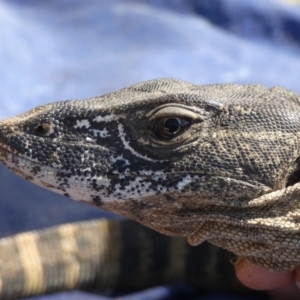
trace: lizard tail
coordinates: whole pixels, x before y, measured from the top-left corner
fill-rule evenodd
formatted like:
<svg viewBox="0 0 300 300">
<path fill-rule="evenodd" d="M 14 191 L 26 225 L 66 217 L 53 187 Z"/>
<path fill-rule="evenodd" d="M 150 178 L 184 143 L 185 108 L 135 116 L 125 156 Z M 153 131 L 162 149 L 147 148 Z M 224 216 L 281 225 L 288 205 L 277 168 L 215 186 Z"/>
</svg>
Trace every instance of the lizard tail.
<svg viewBox="0 0 300 300">
<path fill-rule="evenodd" d="M 218 289 L 241 289 L 241 285 L 236 280 L 231 267 L 228 262 L 228 253 L 207 244 L 202 247 L 190 247 L 184 238 L 171 238 L 157 233 L 132 221 L 126 220 L 109 220 L 101 219 L 96 220 L 65 224 L 41 230 L 31 231 L 0 239 L 0 299 L 16 299 L 28 296 L 50 293 L 58 291 L 96 287 L 100 290 L 121 288 L 125 289 L 135 289 L 184 280 L 200 288 L 209 289 L 218 287 Z"/>
</svg>

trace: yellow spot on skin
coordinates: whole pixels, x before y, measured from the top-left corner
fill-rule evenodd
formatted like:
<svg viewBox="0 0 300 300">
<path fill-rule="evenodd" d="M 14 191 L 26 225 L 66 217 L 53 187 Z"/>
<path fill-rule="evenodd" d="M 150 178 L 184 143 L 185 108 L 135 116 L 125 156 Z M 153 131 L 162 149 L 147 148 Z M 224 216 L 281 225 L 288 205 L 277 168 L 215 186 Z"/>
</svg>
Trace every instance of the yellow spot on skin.
<svg viewBox="0 0 300 300">
<path fill-rule="evenodd" d="M 24 276 L 24 295 L 33 294 L 39 294 L 43 292 L 45 288 L 44 283 L 44 279 L 43 268 L 40 255 L 37 244 L 38 238 L 38 234 L 34 232 L 30 232 L 22 234 L 16 236 L 15 241 L 19 254 L 19 258 L 21 262 L 23 268 Z"/>
<path fill-rule="evenodd" d="M 79 279 L 80 271 L 80 266 L 78 249 L 75 236 L 76 236 L 76 232 L 79 226 L 74 226 L 74 224 L 68 224 L 63 226 L 60 226 L 58 232 L 61 238 L 62 258 L 65 263 L 65 285 L 66 289 L 70 289 L 74 288 L 77 284 Z"/>
</svg>

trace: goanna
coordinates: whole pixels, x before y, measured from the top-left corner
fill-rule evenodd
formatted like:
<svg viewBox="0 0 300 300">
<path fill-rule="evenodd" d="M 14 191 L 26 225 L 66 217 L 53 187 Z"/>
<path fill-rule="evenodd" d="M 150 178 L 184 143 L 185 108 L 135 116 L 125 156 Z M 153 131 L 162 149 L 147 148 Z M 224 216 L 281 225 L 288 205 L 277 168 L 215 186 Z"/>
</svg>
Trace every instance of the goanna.
<svg viewBox="0 0 300 300">
<path fill-rule="evenodd" d="M 131 86 L 110 94 L 85 100 L 75 100 L 53 103 L 37 107 L 23 114 L 0 122 L 0 159 L 4 165 L 21 176 L 43 187 L 76 200 L 90 203 L 125 216 L 167 235 L 187 237 L 189 244 L 196 245 L 206 240 L 227 249 L 261 267 L 274 270 L 285 271 L 295 268 L 300 262 L 300 191 L 299 187 L 300 121 L 300 95 L 279 87 L 269 89 L 260 85 L 245 85 L 225 84 L 200 86 L 174 79 L 157 79 Z"/>
</svg>

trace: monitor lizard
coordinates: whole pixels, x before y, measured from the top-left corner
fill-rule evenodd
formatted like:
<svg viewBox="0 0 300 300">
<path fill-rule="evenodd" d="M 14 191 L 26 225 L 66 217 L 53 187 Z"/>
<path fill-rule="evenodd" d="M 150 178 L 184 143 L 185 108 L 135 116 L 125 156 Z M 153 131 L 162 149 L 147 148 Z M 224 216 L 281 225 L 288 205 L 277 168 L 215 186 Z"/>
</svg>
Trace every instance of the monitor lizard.
<svg viewBox="0 0 300 300">
<path fill-rule="evenodd" d="M 186 237 L 190 245 L 197 245 L 206 240 L 247 259 L 259 267 L 277 271 L 293 270 L 300 263 L 300 213 L 298 201 L 299 193 L 300 95 L 280 87 L 269 89 L 260 85 L 217 84 L 200 86 L 174 79 L 158 79 L 134 85 L 106 95 L 85 100 L 71 100 L 39 106 L 23 114 L 0 122 L 0 161 L 11 170 L 29 181 L 78 201 L 83 201 L 127 217 L 166 235 Z"/>
</svg>

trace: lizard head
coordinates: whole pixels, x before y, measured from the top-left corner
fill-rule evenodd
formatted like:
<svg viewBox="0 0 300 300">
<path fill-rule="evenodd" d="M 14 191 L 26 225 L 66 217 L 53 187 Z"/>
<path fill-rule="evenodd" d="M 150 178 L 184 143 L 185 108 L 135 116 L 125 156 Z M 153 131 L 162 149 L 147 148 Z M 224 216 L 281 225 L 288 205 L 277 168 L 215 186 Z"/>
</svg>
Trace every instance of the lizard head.
<svg viewBox="0 0 300 300">
<path fill-rule="evenodd" d="M 173 79 L 161 79 L 134 85 L 113 93 L 85 100 L 74 100 L 54 103 L 40 106 L 21 115 L 0 122 L 0 161 L 17 174 L 41 186 L 79 201 L 85 201 L 126 216 L 166 234 L 187 236 L 191 244 L 197 244 L 207 239 L 227 248 L 233 248 L 220 238 L 220 223 L 235 227 L 236 233 L 256 219 L 281 216 L 280 211 L 271 209 L 274 197 L 268 196 L 298 182 L 299 174 L 298 166 L 300 117 L 299 96 L 282 88 L 268 89 L 259 85 L 215 85 L 199 86 Z M 224 229 L 226 239 L 228 232 Z M 263 227 L 268 225 L 262 221 Z"/>
</svg>

